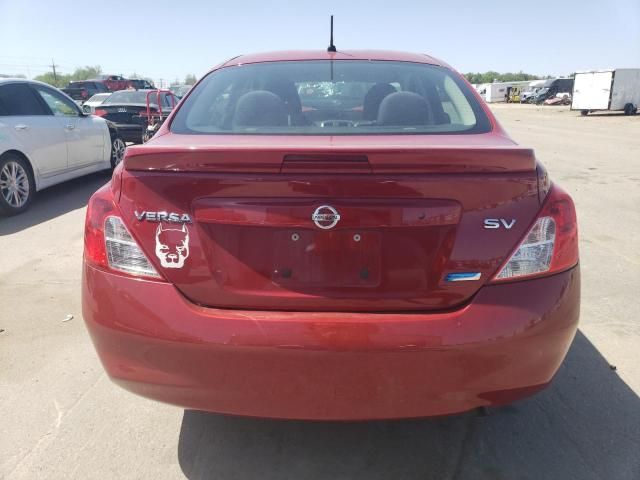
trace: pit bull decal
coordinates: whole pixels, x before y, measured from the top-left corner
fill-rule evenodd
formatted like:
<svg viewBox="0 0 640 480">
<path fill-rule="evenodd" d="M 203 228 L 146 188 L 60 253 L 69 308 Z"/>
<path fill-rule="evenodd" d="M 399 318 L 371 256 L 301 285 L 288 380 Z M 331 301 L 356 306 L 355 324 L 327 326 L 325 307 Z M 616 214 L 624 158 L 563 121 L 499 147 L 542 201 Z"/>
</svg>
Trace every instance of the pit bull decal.
<svg viewBox="0 0 640 480">
<path fill-rule="evenodd" d="M 189 255 L 189 234 L 187 225 L 183 223 L 180 228 L 174 227 L 165 228 L 160 222 L 156 230 L 156 243 L 155 252 L 163 268 L 183 268 L 185 261 Z"/>
</svg>

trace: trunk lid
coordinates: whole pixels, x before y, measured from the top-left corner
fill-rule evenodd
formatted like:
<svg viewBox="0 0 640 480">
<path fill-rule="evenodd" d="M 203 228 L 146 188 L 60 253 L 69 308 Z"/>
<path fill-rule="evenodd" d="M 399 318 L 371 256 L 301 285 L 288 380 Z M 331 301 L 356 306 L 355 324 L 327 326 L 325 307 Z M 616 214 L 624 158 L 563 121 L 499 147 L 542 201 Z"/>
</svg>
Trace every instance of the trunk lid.
<svg viewBox="0 0 640 480">
<path fill-rule="evenodd" d="M 421 137 L 419 143 L 405 137 L 214 137 L 188 137 L 188 143 L 169 133 L 142 147 L 129 147 L 123 171 L 119 203 L 125 223 L 159 271 L 189 299 L 199 305 L 228 308 L 292 310 L 380 311 L 451 309 L 467 301 L 491 277 L 527 229 L 539 208 L 535 161 L 532 151 L 515 146 L 509 139 L 494 136 Z M 484 218 L 516 219 L 511 229 L 483 229 Z M 480 273 L 480 280 L 456 282 L 446 280 L 449 273 Z M 183 245 L 186 238 L 188 248 L 178 252 L 175 245 Z M 192 223 L 180 224 L 188 214 Z M 190 148 L 176 148 L 179 144 L 190 144 Z M 163 259 L 166 251 L 176 256 Z"/>
<path fill-rule="evenodd" d="M 140 115 L 142 112 L 146 113 L 146 105 L 107 105 L 103 104 L 96 108 L 105 112 L 101 117 L 117 124 L 136 124 L 143 125 L 143 119 Z"/>
</svg>

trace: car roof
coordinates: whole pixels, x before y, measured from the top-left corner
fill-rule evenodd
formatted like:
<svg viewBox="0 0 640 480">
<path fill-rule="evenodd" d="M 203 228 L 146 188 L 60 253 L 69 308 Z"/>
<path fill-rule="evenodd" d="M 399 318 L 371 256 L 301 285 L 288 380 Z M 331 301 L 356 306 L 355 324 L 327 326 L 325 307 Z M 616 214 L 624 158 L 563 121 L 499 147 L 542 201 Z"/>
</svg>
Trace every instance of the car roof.
<svg viewBox="0 0 640 480">
<path fill-rule="evenodd" d="M 34 85 L 40 85 L 51 88 L 57 89 L 57 87 L 55 87 L 47 83 L 35 80 L 31 80 L 23 78 L 0 78 L 0 85 L 4 84 L 15 83 L 26 83 Z"/>
<path fill-rule="evenodd" d="M 224 63 L 221 67 L 235 66 L 252 63 L 283 61 L 324 60 L 343 60 L 396 61 L 419 63 L 441 66 L 448 66 L 443 62 L 429 55 L 396 51 L 376 50 L 347 50 L 335 52 L 329 52 L 325 50 L 289 50 L 287 51 L 279 51 L 242 55 L 233 58 Z"/>
</svg>

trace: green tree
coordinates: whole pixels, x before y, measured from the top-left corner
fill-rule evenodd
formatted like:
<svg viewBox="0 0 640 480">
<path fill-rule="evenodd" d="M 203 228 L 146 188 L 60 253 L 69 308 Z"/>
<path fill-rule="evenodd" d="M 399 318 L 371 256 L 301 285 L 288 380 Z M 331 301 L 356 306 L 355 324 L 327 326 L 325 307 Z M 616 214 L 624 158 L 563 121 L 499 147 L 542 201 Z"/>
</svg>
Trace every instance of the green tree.
<svg viewBox="0 0 640 480">
<path fill-rule="evenodd" d="M 70 74 L 62 74 L 58 72 L 54 76 L 53 72 L 48 72 L 44 74 L 36 76 L 35 80 L 44 82 L 56 87 L 61 88 L 66 87 L 69 82 L 85 80 L 94 78 L 102 73 L 102 70 L 100 66 L 87 66 L 76 68 L 74 72 Z"/>
<path fill-rule="evenodd" d="M 197 81 L 196 77 L 192 74 L 189 74 L 185 76 L 184 84 L 189 85 L 194 85 Z"/>
<path fill-rule="evenodd" d="M 465 78 L 471 83 L 475 84 L 488 83 L 492 83 L 495 81 L 501 82 L 518 81 L 525 81 L 541 79 L 543 77 L 539 75 L 531 74 L 520 71 L 515 73 L 511 72 L 501 73 L 494 71 L 488 71 L 483 73 L 477 72 L 476 73 L 472 72 L 464 74 Z"/>
</svg>

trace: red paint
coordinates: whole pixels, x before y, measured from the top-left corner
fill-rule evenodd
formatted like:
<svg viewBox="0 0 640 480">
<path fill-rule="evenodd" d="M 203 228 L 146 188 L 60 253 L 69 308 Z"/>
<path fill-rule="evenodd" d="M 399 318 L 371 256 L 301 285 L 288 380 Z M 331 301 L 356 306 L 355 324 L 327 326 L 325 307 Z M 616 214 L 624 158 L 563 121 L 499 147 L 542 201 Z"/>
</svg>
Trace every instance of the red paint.
<svg viewBox="0 0 640 480">
<path fill-rule="evenodd" d="M 422 63 L 434 65 L 447 66 L 445 63 L 439 60 L 425 54 L 393 51 L 375 50 L 342 50 L 338 52 L 328 52 L 324 50 L 292 50 L 284 51 L 266 52 L 239 56 L 229 60 L 217 68 L 242 65 L 245 64 L 278 61 L 329 60 L 371 60 L 394 61 L 402 61 L 416 63 Z"/>
<path fill-rule="evenodd" d="M 165 133 L 147 144 L 129 147 L 124 161 L 127 171 L 154 171 L 231 173 L 240 172 L 279 173 L 287 168 L 290 161 L 287 157 L 314 156 L 325 155 L 328 161 L 338 161 L 345 156 L 366 156 L 368 164 L 367 172 L 384 174 L 393 172 L 416 173 L 474 173 L 535 171 L 535 157 L 532 150 L 515 145 L 509 140 L 495 134 L 469 135 L 467 139 L 453 135 L 405 136 L 383 135 L 378 136 L 282 137 L 232 135 L 194 136 Z M 188 150 L 180 146 L 182 142 L 188 142 Z M 333 172 L 326 163 L 324 172 Z"/>
<path fill-rule="evenodd" d="M 101 80 L 94 80 L 98 83 L 102 83 L 108 90 L 113 92 L 126 89 L 131 85 L 129 80 L 120 77 L 115 75 L 111 75 Z"/>
<path fill-rule="evenodd" d="M 579 312 L 579 273 L 577 268 L 548 278 L 484 287 L 468 305 L 450 312 L 368 314 L 280 312 L 203 308 L 189 302 L 170 284 L 132 279 L 84 266 L 83 314 L 105 369 L 114 381 L 135 393 L 189 408 L 250 416 L 316 419 L 369 419 L 415 417 L 455 413 L 478 407 L 510 402 L 527 395 L 551 381 L 575 334 Z"/>
<path fill-rule="evenodd" d="M 83 314 L 106 370 L 118 383 L 137 393 L 190 408 L 245 415 L 290 418 L 337 419 L 395 418 L 437 415 L 508 402 L 531 394 L 548 384 L 560 364 L 575 333 L 579 310 L 579 279 L 575 210 L 568 195 L 552 185 L 531 150 L 514 144 L 483 104 L 493 130 L 485 134 L 326 136 L 178 135 L 170 132 L 171 116 L 149 144 L 128 148 L 124 162 L 116 170 L 110 187 L 99 190 L 89 202 L 85 239 Z M 537 218 L 553 214 L 558 228 L 551 272 L 529 278 L 490 284 Z M 163 280 L 151 281 L 109 271 L 101 229 L 106 215 L 118 215 Z M 136 219 L 135 211 L 189 213 L 189 262 L 181 269 L 162 268 L 155 254 L 156 223 Z M 428 56 L 383 52 L 335 53 L 288 52 L 236 58 L 219 68 L 254 62 L 311 59 L 376 59 L 442 64 Z M 311 220 L 312 211 L 327 204 L 340 212 L 340 222 L 331 230 L 318 229 Z M 516 219 L 512 229 L 484 230 L 484 218 Z M 447 273 L 480 272 L 480 281 L 446 282 Z"/>
</svg>

